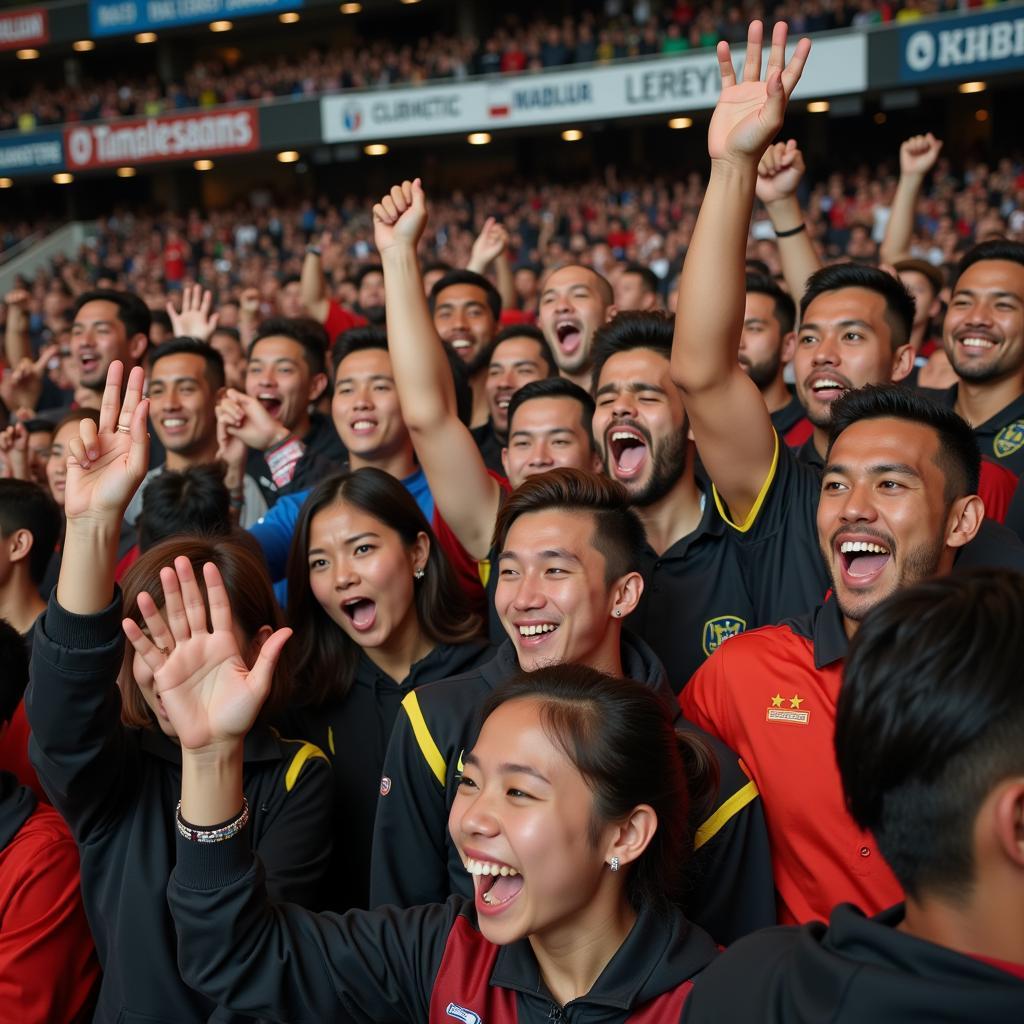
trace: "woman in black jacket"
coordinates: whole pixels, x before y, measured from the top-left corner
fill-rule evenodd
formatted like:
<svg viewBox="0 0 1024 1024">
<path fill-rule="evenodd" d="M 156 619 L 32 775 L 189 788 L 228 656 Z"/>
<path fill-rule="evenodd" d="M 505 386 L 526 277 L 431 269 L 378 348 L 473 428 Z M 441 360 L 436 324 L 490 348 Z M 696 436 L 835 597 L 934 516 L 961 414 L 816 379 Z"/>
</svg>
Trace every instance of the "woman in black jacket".
<svg viewBox="0 0 1024 1024">
<path fill-rule="evenodd" d="M 289 1022 L 334 1019 L 340 1014 L 371 1022 L 534 1024 L 556 1020 L 678 1023 L 693 979 L 715 955 L 714 942 L 672 907 L 672 883 L 693 842 L 687 816 L 692 788 L 714 786 L 707 750 L 676 734 L 661 700 L 644 686 L 576 665 L 561 665 L 519 675 L 492 695 L 476 746 L 463 758 L 463 777 L 449 826 L 474 882 L 474 897 L 417 908 L 316 914 L 271 900 L 261 864 L 246 840 L 250 810 L 243 798 L 238 760 L 240 740 L 258 713 L 289 630 L 275 632 L 250 670 L 238 654 L 229 605 L 215 566 L 205 566 L 212 633 L 193 576 L 179 571 L 180 593 L 166 603 L 166 620 L 148 600 L 143 605 L 149 637 L 132 621 L 124 623 L 129 640 L 154 673 L 156 689 L 182 741 L 185 767 L 178 819 L 178 861 L 167 893 L 179 938 L 179 961 L 189 981 L 231 1009 Z"/>
<path fill-rule="evenodd" d="M 303 504 L 292 545 L 288 573 L 288 620 L 296 633 L 290 645 L 300 683 L 281 730 L 312 742 L 327 753 L 335 776 L 336 820 L 345 822 L 345 840 L 334 848 L 326 900 L 319 909 L 341 910 L 368 906 L 371 844 L 378 794 L 387 792 L 381 769 L 401 701 L 416 687 L 461 673 L 476 666 L 487 652 L 479 618 L 473 614 L 441 548 L 415 500 L 399 480 L 379 469 L 366 468 L 322 481 Z"/>
<path fill-rule="evenodd" d="M 173 814 L 182 782 L 181 744 L 154 688 L 152 674 L 138 658 L 125 658 L 121 619 L 137 606 L 124 607 L 114 582 L 117 542 L 124 511 L 149 462 L 142 368 L 132 370 L 122 410 L 120 399 L 122 364 L 114 362 L 109 372 L 99 424 L 83 419 L 79 436 L 71 439 L 65 498 L 67 530 L 59 581 L 48 608 L 37 624 L 26 705 L 32 732 L 30 757 L 54 806 L 68 822 L 80 849 L 83 899 L 103 972 L 96 1021 L 175 1023 L 238 1019 L 183 981 L 176 962 L 174 928 L 164 892 L 173 864 Z M 267 865 L 268 884 L 276 898 L 314 905 L 329 853 L 332 778 L 325 758 L 310 744 L 284 742 L 266 726 L 248 722 L 237 747 L 239 781 L 252 804 L 251 842 Z M 264 568 L 248 542 L 219 539 L 216 546 L 196 540 L 169 541 L 142 557 L 125 580 L 126 589 L 148 591 L 157 601 L 172 600 L 178 577 L 159 568 L 176 553 L 188 553 L 177 560 L 178 572 L 213 561 L 231 582 L 238 638 L 248 660 L 253 662 L 278 613 Z M 287 700 L 290 680 L 283 666 L 270 687 L 272 704 Z"/>
</svg>

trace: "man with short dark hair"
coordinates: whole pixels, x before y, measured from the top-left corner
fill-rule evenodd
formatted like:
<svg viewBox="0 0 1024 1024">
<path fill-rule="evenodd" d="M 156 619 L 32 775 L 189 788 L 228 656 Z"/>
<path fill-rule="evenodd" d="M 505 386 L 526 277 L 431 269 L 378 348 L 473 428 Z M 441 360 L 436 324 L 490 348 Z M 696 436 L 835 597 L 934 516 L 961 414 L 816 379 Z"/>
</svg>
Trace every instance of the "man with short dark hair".
<svg viewBox="0 0 1024 1024">
<path fill-rule="evenodd" d="M 61 511 L 49 494 L 33 482 L 11 479 L 0 479 L 0 618 L 10 622 L 22 635 L 27 635 L 39 614 L 45 609 L 45 602 L 38 591 L 62 531 Z"/>
<path fill-rule="evenodd" d="M 645 683 L 672 705 L 672 692 L 656 655 L 622 628 L 643 592 L 643 580 L 634 569 L 644 542 L 643 528 L 623 489 L 613 481 L 578 469 L 559 468 L 531 477 L 509 496 L 498 516 L 492 541 L 498 553 L 496 605 L 506 637 L 492 660 L 461 676 L 424 686 L 405 698 L 386 756 L 374 834 L 370 901 L 408 906 L 445 900 L 451 892 L 468 893 L 472 884 L 445 827 L 460 775 L 462 754 L 471 749 L 479 729 L 479 710 L 491 689 L 515 673 L 555 663 L 575 662 Z M 730 750 L 711 740 L 720 771 L 719 791 L 697 832 L 697 852 L 687 869 L 687 914 L 722 943 L 762 925 L 773 917 L 774 908 L 757 791 Z"/>
<path fill-rule="evenodd" d="M 621 271 L 614 287 L 615 305 L 618 311 L 648 311 L 656 309 L 659 304 L 659 294 L 660 283 L 657 276 L 649 267 L 639 263 L 629 263 Z"/>
<path fill-rule="evenodd" d="M 149 343 L 151 313 L 137 294 L 109 289 L 98 289 L 78 295 L 72 311 L 71 345 L 72 365 L 77 384 L 95 394 L 95 407 L 98 408 L 110 363 L 116 359 L 124 364 L 126 381 L 128 370 L 142 362 Z"/>
<path fill-rule="evenodd" d="M 856 823 L 871 834 L 905 892 L 905 901 L 867 919 L 858 908 L 843 904 L 832 911 L 828 924 L 765 931 L 734 945 L 702 974 L 686 1005 L 683 1020 L 689 1024 L 753 1020 L 769 1023 L 824 1019 L 840 1024 L 868 1021 L 941 1020 L 1002 1024 L 1024 1015 L 1024 938 L 1020 909 L 1024 893 L 1024 695 L 1019 670 L 1024 658 L 1024 575 L 991 571 L 918 583 L 875 607 L 862 622 L 847 659 L 836 715 L 835 750 L 845 800 Z M 812 991 L 801 979 L 816 978 Z"/>
<path fill-rule="evenodd" d="M 932 395 L 951 406 L 973 426 L 983 455 L 1020 476 L 1024 473 L 1024 244 L 999 239 L 980 243 L 966 253 L 957 269 L 943 329 L 945 352 L 960 381 L 946 392 Z"/>
<path fill-rule="evenodd" d="M 366 264 L 358 270 L 353 279 L 357 289 L 355 311 L 372 325 L 384 326 L 385 306 L 384 278 L 381 266 L 377 264 Z"/>
<path fill-rule="evenodd" d="M 138 520 L 138 550 L 143 553 L 160 541 L 175 535 L 227 536 L 234 527 L 230 495 L 218 465 L 197 464 L 177 471 L 165 471 L 151 481 L 145 492 Z"/>
</svg>

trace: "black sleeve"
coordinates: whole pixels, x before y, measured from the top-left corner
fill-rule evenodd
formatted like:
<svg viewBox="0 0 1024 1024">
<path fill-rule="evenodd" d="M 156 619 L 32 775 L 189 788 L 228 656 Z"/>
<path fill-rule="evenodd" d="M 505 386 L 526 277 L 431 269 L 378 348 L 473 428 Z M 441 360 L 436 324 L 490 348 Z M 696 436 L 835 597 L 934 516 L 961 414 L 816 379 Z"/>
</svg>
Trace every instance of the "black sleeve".
<svg viewBox="0 0 1024 1024">
<path fill-rule="evenodd" d="M 310 489 L 327 477 L 338 473 L 345 468 L 344 458 L 334 459 L 324 453 L 308 447 L 296 465 L 294 473 L 290 482 L 279 490 L 278 494 L 288 494 Z"/>
<path fill-rule="evenodd" d="M 378 800 L 373 837 L 370 886 L 370 906 L 375 907 L 391 904 L 402 907 L 444 901 L 450 893 L 447 869 L 447 814 L 443 759 L 427 733 L 421 745 L 410 719 L 408 702 L 415 697 L 415 691 L 404 700 L 397 717 L 384 762 L 382 788 L 388 790 Z"/>
<path fill-rule="evenodd" d="M 1020 477 L 1005 520 L 1005 526 L 1014 532 L 1019 539 L 1024 543 L 1024 477 Z"/>
<path fill-rule="evenodd" d="M 121 702 L 117 679 L 122 666 L 124 639 L 121 631 L 122 601 L 119 589 L 107 609 L 93 615 L 74 615 L 59 606 L 54 588 L 46 612 L 36 621 L 30 670 L 30 680 L 25 699 L 31 731 L 28 754 L 51 803 L 67 821 L 77 841 L 82 844 L 92 831 L 120 816 L 126 799 L 137 784 L 139 749 L 120 720 Z"/>
<path fill-rule="evenodd" d="M 822 602 L 830 585 L 826 567 L 819 550 L 816 517 L 821 484 L 817 470 L 799 461 L 794 452 L 777 439 L 776 457 L 756 503 L 744 523 L 734 524 L 716 491 L 714 497 L 719 513 L 728 525 L 729 540 L 738 546 L 742 565 L 759 624 L 772 624 L 807 612 Z"/>
<path fill-rule="evenodd" d="M 247 830 L 221 843 L 201 844 L 177 836 L 177 865 L 168 883 L 168 899 L 178 936 L 178 962 L 185 982 L 227 1010 L 291 1024 L 334 1020 L 342 1010 L 357 1020 L 385 1024 L 422 1022 L 428 1018 L 431 991 L 449 934 L 462 904 L 460 900 L 411 910 L 351 911 L 345 914 L 316 914 L 288 903 L 273 904 L 268 895 L 262 863 L 250 852 Z"/>
<path fill-rule="evenodd" d="M 695 732 L 713 749 L 719 762 L 720 776 L 719 792 L 715 807 L 697 830 L 694 854 L 684 873 L 683 907 L 688 918 L 705 929 L 719 944 L 726 945 L 755 930 L 773 925 L 778 921 L 769 842 L 762 804 L 756 785 L 743 771 L 735 754 L 722 743 L 688 723 L 686 728 Z"/>
<path fill-rule="evenodd" d="M 289 768 L 297 770 L 297 775 L 288 786 L 288 773 L 282 783 L 284 790 L 277 814 L 264 822 L 263 835 L 253 837 L 255 850 L 265 867 L 268 891 L 272 900 L 292 902 L 312 908 L 322 905 L 323 883 L 333 844 L 335 822 L 333 816 L 333 775 L 326 757 L 311 744 L 302 744 L 290 761 Z"/>
</svg>

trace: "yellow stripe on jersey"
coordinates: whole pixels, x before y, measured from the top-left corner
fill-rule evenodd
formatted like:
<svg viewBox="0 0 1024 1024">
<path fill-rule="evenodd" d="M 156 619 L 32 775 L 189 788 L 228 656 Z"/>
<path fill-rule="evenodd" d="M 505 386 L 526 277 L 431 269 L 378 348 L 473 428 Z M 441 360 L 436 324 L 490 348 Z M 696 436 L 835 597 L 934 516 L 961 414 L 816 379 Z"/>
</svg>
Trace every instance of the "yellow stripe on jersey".
<svg viewBox="0 0 1024 1024">
<path fill-rule="evenodd" d="M 327 760 L 327 757 L 320 748 L 310 742 L 304 742 L 293 758 L 286 772 L 285 781 L 286 791 L 291 792 L 306 762 L 317 757 Z"/>
<path fill-rule="evenodd" d="M 755 523 L 777 473 L 780 447 L 780 439 L 775 431 L 775 447 L 772 461 L 769 471 L 753 505 L 745 520 L 742 524 L 737 524 L 732 521 L 716 488 L 712 484 L 712 491 L 715 503 L 720 515 L 729 526 L 741 533 L 748 532 Z"/>
<path fill-rule="evenodd" d="M 432 772 L 442 787 L 444 787 L 446 778 L 446 764 L 444 758 L 431 735 L 424 718 L 415 691 L 411 691 L 401 703 L 409 718 L 417 743 L 424 758 Z"/>
<path fill-rule="evenodd" d="M 755 782 L 751 781 L 726 800 L 697 830 L 693 849 L 698 849 L 709 841 L 725 826 L 727 822 L 741 810 L 759 796 L 759 792 Z"/>
</svg>

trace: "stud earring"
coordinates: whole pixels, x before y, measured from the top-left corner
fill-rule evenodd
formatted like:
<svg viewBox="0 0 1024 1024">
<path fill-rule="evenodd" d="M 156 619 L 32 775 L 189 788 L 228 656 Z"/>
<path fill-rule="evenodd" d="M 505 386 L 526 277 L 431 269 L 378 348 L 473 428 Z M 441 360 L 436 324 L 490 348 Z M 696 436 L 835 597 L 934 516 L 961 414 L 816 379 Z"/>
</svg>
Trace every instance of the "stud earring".
<svg viewBox="0 0 1024 1024">
<path fill-rule="evenodd" d="M 615 617 L 621 617 L 622 613 L 621 609 L 615 609 L 614 612 Z"/>
<path fill-rule="evenodd" d="M 613 872 L 617 872 L 620 867 L 620 860 L 617 856 L 613 856 L 609 864 L 610 870 Z"/>
<path fill-rule="evenodd" d="M 421 568 L 414 571 L 414 578 L 417 580 L 422 580 L 425 575 L 425 570 Z"/>
</svg>

